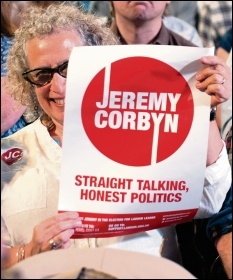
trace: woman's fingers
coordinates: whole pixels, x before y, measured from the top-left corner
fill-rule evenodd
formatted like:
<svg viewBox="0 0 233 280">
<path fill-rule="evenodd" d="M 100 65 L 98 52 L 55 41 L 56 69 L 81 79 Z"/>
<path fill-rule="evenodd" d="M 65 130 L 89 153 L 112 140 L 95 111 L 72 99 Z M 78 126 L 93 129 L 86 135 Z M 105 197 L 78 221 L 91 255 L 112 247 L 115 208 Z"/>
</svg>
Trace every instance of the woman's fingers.
<svg viewBox="0 0 233 280">
<path fill-rule="evenodd" d="M 53 249 L 63 248 L 68 248 L 70 245 L 70 238 L 74 233 L 74 229 L 78 227 L 82 224 L 81 220 L 79 217 L 78 213 L 74 212 L 64 212 L 47 219 L 34 227 L 33 236 L 31 243 L 31 254 L 33 255 L 45 251 Z"/>
<path fill-rule="evenodd" d="M 232 87 L 232 74 L 231 70 L 222 59 L 215 56 L 208 56 L 200 58 L 200 60 L 206 67 L 198 72 L 196 76 L 196 88 L 206 93 L 211 96 L 211 107 L 216 106 L 221 103 L 224 102 L 230 98 Z"/>
</svg>

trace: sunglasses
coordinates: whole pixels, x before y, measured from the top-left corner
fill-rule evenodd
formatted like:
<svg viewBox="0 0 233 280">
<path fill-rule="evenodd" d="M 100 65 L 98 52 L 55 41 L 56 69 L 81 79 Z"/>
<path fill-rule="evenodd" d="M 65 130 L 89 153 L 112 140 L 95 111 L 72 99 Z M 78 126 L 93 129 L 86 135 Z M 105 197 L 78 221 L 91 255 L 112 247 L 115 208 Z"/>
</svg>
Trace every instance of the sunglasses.
<svg viewBox="0 0 233 280">
<path fill-rule="evenodd" d="M 28 71 L 22 73 L 23 78 L 32 84 L 38 86 L 43 86 L 51 82 L 52 79 L 54 74 L 57 73 L 61 76 L 65 78 L 67 77 L 68 61 L 67 61 L 63 63 L 54 68 L 37 68 L 32 70 L 28 70 Z"/>
</svg>

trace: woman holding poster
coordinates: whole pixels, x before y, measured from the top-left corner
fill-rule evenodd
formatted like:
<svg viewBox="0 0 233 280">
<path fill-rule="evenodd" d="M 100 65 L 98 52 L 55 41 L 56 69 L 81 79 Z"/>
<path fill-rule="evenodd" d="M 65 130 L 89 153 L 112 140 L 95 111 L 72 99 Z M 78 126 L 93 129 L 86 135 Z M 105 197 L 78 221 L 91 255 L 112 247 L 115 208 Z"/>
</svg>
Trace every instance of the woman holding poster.
<svg viewBox="0 0 233 280">
<path fill-rule="evenodd" d="M 124 249 L 138 248 L 142 251 L 159 255 L 163 240 L 159 230 L 151 232 L 127 236 L 128 243 L 121 243 L 125 236 L 104 238 L 93 238 L 71 239 L 75 232 L 80 230 L 82 224 L 76 211 L 57 214 L 58 210 L 58 202 L 63 129 L 64 111 L 66 92 L 66 81 L 69 58 L 73 47 L 104 45 L 115 45 L 119 43 L 108 30 L 99 25 L 98 21 L 95 17 L 83 14 L 78 8 L 72 5 L 53 4 L 47 8 L 32 7 L 24 14 L 21 27 L 16 31 L 14 44 L 9 55 L 8 66 L 9 92 L 17 99 L 28 106 L 41 107 L 43 111 L 43 115 L 33 123 L 17 133 L 2 140 L 2 194 L 1 198 L 4 233 L 4 245 L 8 247 L 9 258 L 3 266 L 7 268 L 24 259 L 39 253 L 55 249 L 74 247 L 81 248 L 91 248 L 120 243 Z M 230 168 L 224 144 L 220 137 L 217 125 L 213 121 L 209 142 L 205 189 L 199 210 L 199 217 L 211 216 L 220 210 L 231 181 Z M 231 72 L 223 61 L 216 57 L 212 56 L 202 58 L 202 63 L 208 67 L 198 73 L 200 87 L 204 86 L 210 89 L 209 95 L 215 95 L 213 106 L 228 99 L 231 82 Z M 85 69 L 80 69 L 77 65 L 77 71 L 85 71 Z M 36 103 L 34 95 L 37 99 Z"/>
</svg>

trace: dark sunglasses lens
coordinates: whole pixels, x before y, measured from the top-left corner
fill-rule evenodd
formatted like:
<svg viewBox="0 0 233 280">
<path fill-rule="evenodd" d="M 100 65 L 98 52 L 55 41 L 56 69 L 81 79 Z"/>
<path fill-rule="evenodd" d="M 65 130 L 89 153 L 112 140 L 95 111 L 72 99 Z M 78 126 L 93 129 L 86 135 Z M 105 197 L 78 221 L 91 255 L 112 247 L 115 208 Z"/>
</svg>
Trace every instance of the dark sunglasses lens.
<svg viewBox="0 0 233 280">
<path fill-rule="evenodd" d="M 58 70 L 59 70 L 59 74 L 64 77 L 65 77 L 66 79 L 67 75 L 68 62 L 60 66 Z"/>
<path fill-rule="evenodd" d="M 38 86 L 42 86 L 47 84 L 51 82 L 52 78 L 54 73 L 57 73 L 66 79 L 67 75 L 68 61 L 55 68 L 50 68 L 42 69 L 32 70 L 28 72 L 23 74 L 24 78 L 26 79 L 33 84 Z"/>
<path fill-rule="evenodd" d="M 47 71 L 37 71 L 28 73 L 27 77 L 28 77 L 29 80 L 33 83 L 37 85 L 44 85 L 50 82 L 51 80 L 51 76 L 52 78 L 51 72 L 46 70 Z"/>
</svg>

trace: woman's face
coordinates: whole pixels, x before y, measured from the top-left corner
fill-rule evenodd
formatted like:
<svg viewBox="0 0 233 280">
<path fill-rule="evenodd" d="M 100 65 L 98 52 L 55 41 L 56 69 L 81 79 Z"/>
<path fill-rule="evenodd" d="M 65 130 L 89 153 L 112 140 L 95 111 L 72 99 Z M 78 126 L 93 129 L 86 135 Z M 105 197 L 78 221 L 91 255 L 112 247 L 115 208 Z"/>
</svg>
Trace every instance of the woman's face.
<svg viewBox="0 0 233 280">
<path fill-rule="evenodd" d="M 53 68 L 69 60 L 70 55 L 73 47 L 83 45 L 79 35 L 73 31 L 66 31 L 64 30 L 54 34 L 41 38 L 34 38 L 28 42 L 26 50 L 29 66 L 29 70 L 37 68 Z M 64 108 L 66 92 L 66 79 L 57 73 L 54 73 L 53 77 L 50 83 L 40 87 L 35 86 L 35 90 L 38 101 L 43 110 L 50 116 L 55 124 L 63 124 L 64 114 Z"/>
</svg>

